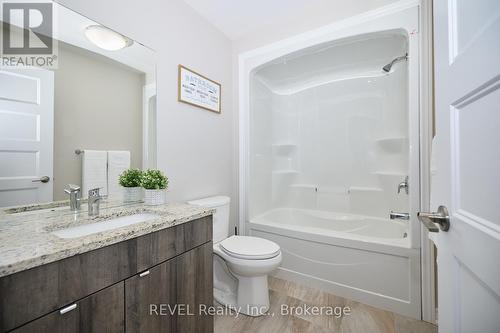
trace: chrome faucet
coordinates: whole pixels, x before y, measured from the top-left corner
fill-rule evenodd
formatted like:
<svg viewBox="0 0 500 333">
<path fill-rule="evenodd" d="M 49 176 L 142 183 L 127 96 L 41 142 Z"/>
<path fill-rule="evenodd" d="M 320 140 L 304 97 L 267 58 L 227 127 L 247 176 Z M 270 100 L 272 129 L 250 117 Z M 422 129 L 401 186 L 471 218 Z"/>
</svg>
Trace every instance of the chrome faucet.
<svg viewBox="0 0 500 333">
<path fill-rule="evenodd" d="M 401 191 L 401 189 L 404 189 L 406 194 L 408 195 L 409 193 L 409 178 L 410 177 L 406 176 L 404 181 L 398 184 L 398 189 L 397 193 L 399 194 Z"/>
<path fill-rule="evenodd" d="M 95 189 L 90 189 L 88 193 L 88 215 L 91 216 L 95 216 L 99 215 L 100 202 L 102 199 L 102 197 L 99 192 L 100 188 L 93 188 Z"/>
<path fill-rule="evenodd" d="M 70 210 L 74 212 L 76 212 L 80 210 L 81 206 L 81 190 L 80 186 L 72 184 L 68 184 L 66 189 L 63 189 L 65 193 L 69 194 L 70 200 Z"/>
<path fill-rule="evenodd" d="M 405 213 L 395 212 L 391 211 L 390 214 L 390 219 L 393 220 L 395 219 L 408 220 L 410 219 L 410 215 L 409 213 Z"/>
</svg>

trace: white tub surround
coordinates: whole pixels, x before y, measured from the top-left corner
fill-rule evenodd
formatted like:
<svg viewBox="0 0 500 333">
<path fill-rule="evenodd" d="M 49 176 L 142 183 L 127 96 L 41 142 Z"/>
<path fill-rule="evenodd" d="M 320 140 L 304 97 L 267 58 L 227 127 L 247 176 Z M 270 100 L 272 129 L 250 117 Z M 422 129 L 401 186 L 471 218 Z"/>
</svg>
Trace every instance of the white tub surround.
<svg viewBox="0 0 500 333">
<path fill-rule="evenodd" d="M 418 1 L 403 1 L 386 7 L 240 55 L 239 59 L 240 123 L 240 232 L 275 241 L 282 249 L 283 263 L 277 274 L 281 277 L 323 288 L 333 293 L 416 318 L 421 317 L 420 270 L 420 225 L 415 216 L 420 207 L 419 66 Z M 410 220 L 389 220 L 390 211 L 410 214 Z M 398 186 L 408 175 L 408 187 L 398 193 Z M 387 72 L 382 69 L 391 63 L 392 67 Z"/>
</svg>

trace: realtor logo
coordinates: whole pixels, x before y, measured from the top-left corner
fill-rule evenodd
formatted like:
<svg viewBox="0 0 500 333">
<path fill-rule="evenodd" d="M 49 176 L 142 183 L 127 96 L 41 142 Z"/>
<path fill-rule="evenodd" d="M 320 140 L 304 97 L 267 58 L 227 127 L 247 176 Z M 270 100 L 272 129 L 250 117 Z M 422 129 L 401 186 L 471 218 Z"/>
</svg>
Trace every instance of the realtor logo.
<svg viewBox="0 0 500 333">
<path fill-rule="evenodd" d="M 54 34 L 54 23 L 53 4 L 50 2 L 3 2 L 2 7 L 2 65 L 13 66 L 27 66 L 54 67 L 57 56 L 54 54 L 55 48 L 53 36 Z"/>
</svg>

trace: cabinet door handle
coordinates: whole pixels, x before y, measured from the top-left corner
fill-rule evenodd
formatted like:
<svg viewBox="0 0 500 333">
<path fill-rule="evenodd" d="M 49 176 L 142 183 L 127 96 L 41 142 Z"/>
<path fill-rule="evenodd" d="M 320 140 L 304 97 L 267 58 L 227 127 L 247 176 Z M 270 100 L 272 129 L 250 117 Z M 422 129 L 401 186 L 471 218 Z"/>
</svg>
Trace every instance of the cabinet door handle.
<svg viewBox="0 0 500 333">
<path fill-rule="evenodd" d="M 64 308 L 59 311 L 61 315 L 71 311 L 77 308 L 77 304 L 76 303 L 71 305 L 70 305 Z"/>
<path fill-rule="evenodd" d="M 145 271 L 139 274 L 139 277 L 143 277 L 149 275 L 150 273 L 150 271 L 148 270 L 146 271 Z"/>
</svg>

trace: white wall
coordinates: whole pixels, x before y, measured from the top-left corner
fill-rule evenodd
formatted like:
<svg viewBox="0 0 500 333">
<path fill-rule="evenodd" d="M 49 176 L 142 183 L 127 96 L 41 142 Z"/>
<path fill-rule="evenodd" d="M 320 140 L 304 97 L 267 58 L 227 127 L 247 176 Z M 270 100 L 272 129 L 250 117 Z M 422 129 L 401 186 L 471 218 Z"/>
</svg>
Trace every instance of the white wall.
<svg viewBox="0 0 500 333">
<path fill-rule="evenodd" d="M 234 222 L 236 214 L 235 178 L 234 153 L 234 133 L 233 123 L 231 61 L 231 42 L 220 32 L 202 18 L 192 9 L 181 0 L 144 0 L 140 1 L 122 0 L 59 0 L 58 2 L 94 20 L 126 35 L 156 50 L 158 58 L 157 78 L 158 90 L 158 168 L 164 171 L 170 179 L 170 189 L 168 195 L 169 201 L 183 201 L 189 199 L 217 194 L 229 194 L 233 199 L 232 214 Z M 222 114 L 217 114 L 177 102 L 177 64 L 182 64 L 222 84 Z"/>
</svg>

